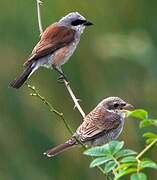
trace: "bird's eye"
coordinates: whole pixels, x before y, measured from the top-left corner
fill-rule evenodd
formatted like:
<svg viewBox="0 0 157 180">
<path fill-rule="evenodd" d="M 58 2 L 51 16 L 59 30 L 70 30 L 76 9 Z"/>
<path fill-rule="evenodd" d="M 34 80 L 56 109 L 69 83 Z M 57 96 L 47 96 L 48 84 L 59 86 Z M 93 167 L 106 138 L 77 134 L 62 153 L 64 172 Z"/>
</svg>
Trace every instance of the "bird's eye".
<svg viewBox="0 0 157 180">
<path fill-rule="evenodd" d="M 120 105 L 117 103 L 116 103 L 114 104 L 114 108 L 116 108 Z"/>
<path fill-rule="evenodd" d="M 126 103 L 122 103 L 121 105 L 122 107 L 126 106 Z"/>
<path fill-rule="evenodd" d="M 72 21 L 71 24 L 73 26 L 81 25 L 87 22 L 86 20 L 77 19 L 77 20 Z"/>
</svg>

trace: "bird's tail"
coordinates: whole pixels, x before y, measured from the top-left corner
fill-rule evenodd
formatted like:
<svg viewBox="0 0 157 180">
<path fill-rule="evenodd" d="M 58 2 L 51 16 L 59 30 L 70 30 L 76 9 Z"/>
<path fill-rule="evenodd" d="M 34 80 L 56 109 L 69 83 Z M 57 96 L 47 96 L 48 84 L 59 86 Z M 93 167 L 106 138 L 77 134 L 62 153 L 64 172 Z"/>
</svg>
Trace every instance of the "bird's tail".
<svg viewBox="0 0 157 180">
<path fill-rule="evenodd" d="M 16 78 L 15 80 L 11 81 L 9 85 L 12 87 L 17 89 L 21 87 L 24 83 L 34 70 L 35 67 L 31 64 L 27 66 L 24 70 L 21 75 Z"/>
<path fill-rule="evenodd" d="M 48 150 L 45 152 L 44 151 L 44 155 L 47 155 L 49 157 L 55 156 L 59 154 L 63 151 L 68 149 L 74 145 L 77 144 L 76 139 L 73 138 L 69 140 L 64 143 L 57 146 Z"/>
</svg>

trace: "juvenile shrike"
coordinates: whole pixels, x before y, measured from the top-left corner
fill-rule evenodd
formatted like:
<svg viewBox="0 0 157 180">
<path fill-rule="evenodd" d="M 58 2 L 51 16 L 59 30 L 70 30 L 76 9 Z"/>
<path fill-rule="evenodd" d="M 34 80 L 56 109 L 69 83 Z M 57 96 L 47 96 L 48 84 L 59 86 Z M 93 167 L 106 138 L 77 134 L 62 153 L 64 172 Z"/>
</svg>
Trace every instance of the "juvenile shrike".
<svg viewBox="0 0 157 180">
<path fill-rule="evenodd" d="M 81 15 L 77 12 L 72 12 L 62 18 L 57 22 L 48 26 L 44 32 L 42 33 L 40 41 L 37 44 L 34 48 L 30 56 L 26 62 L 25 61 L 24 66 L 25 68 L 23 72 L 17 79 L 13 80 L 10 84 L 13 88 L 20 88 L 30 75 L 41 66 L 43 66 L 47 68 L 52 68 L 56 70 L 64 79 L 66 77 L 65 76 L 61 68 L 62 65 L 67 62 L 75 50 L 79 42 L 81 34 L 82 34 L 85 27 L 85 26 L 89 26 L 93 24 L 92 23 L 88 21 Z"/>
<path fill-rule="evenodd" d="M 124 122 L 126 115 L 126 110 L 132 109 L 133 107 L 132 105 L 125 102 L 125 101 L 118 97 L 108 97 L 100 102 L 84 119 L 83 123 L 79 126 L 74 134 L 71 139 L 70 139 L 64 143 L 53 148 L 43 153 L 49 157 L 54 156 L 71 147 L 75 145 L 78 145 L 79 143 L 80 142 L 88 146 L 92 146 L 101 145 L 107 143 L 112 140 L 116 139 L 119 136 L 123 129 Z"/>
</svg>

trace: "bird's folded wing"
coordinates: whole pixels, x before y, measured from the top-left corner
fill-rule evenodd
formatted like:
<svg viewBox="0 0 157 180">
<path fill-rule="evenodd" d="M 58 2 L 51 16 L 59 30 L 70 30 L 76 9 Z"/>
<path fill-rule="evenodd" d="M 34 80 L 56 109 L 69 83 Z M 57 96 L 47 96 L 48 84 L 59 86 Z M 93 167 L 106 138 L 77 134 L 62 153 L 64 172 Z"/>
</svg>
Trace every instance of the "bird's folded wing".
<svg viewBox="0 0 157 180">
<path fill-rule="evenodd" d="M 70 44 L 74 39 L 75 33 L 76 31 L 70 28 L 63 26 L 59 26 L 51 25 L 44 31 L 39 42 L 38 43 L 34 48 L 31 55 L 30 55 L 29 59 L 25 62 L 24 66 L 26 66 L 31 62 L 38 59 L 43 57 L 44 56 L 48 55 L 65 46 Z"/>
<path fill-rule="evenodd" d="M 81 125 L 77 130 L 76 132 L 79 136 L 81 140 L 81 141 L 85 141 L 91 139 L 100 134 L 103 132 L 106 133 L 118 127 L 120 123 L 120 116 L 117 114 L 106 110 L 101 108 L 97 108 L 95 109 L 87 115 L 84 121 Z"/>
</svg>

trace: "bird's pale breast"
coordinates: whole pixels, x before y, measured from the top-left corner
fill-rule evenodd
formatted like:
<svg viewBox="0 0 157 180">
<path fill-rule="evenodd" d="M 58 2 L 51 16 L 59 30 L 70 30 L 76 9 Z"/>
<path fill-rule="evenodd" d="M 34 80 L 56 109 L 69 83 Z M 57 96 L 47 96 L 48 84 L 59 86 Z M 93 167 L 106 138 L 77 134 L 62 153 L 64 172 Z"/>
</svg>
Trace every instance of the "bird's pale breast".
<svg viewBox="0 0 157 180">
<path fill-rule="evenodd" d="M 55 52 L 52 59 L 52 64 L 56 66 L 60 66 L 59 67 L 67 62 L 74 52 L 76 48 L 77 44 L 73 42 L 72 44 L 71 42 L 71 44 L 60 49 Z"/>
</svg>

